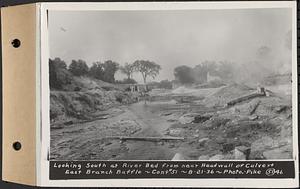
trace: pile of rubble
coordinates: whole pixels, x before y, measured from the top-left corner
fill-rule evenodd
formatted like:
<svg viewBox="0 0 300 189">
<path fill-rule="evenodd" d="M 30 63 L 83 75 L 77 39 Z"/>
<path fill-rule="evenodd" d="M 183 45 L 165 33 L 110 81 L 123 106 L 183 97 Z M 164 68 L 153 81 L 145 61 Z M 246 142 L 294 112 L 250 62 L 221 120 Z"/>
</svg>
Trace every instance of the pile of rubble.
<svg viewBox="0 0 300 189">
<path fill-rule="evenodd" d="M 243 85 L 233 84 L 222 89 L 213 95 L 203 101 L 214 107 L 219 107 L 212 111 L 201 114 L 194 112 L 187 113 L 179 116 L 174 125 L 166 131 L 165 135 L 176 136 L 183 136 L 187 139 L 186 147 L 192 149 L 199 149 L 192 152 L 187 151 L 175 154 L 173 160 L 186 159 L 218 160 L 223 159 L 285 159 L 292 158 L 292 110 L 291 99 L 284 99 L 260 86 L 255 90 Z"/>
</svg>

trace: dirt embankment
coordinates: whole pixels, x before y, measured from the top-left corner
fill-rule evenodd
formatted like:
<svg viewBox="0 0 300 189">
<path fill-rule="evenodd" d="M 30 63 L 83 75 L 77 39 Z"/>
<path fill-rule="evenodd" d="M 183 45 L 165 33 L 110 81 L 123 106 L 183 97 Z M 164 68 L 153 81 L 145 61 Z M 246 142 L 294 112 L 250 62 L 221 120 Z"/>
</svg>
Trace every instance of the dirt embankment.
<svg viewBox="0 0 300 189">
<path fill-rule="evenodd" d="M 97 119 L 105 119 L 107 115 L 103 111 L 107 110 L 113 107 L 118 106 L 125 104 L 130 104 L 136 102 L 139 94 L 126 91 L 111 84 L 98 80 L 82 77 L 80 78 L 75 78 L 71 86 L 66 86 L 64 90 L 57 91 L 53 90 L 50 93 L 50 119 L 52 128 L 58 127 L 62 127 L 64 125 L 70 125 L 75 123 L 87 121 L 91 121 Z"/>
</svg>

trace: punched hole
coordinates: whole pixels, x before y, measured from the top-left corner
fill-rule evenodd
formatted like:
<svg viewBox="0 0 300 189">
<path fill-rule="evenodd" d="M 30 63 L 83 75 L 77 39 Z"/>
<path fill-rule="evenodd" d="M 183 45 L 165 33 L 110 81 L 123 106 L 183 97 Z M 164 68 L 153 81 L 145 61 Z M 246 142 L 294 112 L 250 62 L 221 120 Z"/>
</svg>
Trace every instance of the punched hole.
<svg viewBox="0 0 300 189">
<path fill-rule="evenodd" d="M 18 39 L 14 39 L 11 43 L 14 48 L 16 48 L 20 47 L 21 43 L 22 42 Z"/>
<path fill-rule="evenodd" d="M 21 143 L 19 142 L 14 142 L 13 145 L 14 150 L 19 151 L 21 148 Z"/>
</svg>

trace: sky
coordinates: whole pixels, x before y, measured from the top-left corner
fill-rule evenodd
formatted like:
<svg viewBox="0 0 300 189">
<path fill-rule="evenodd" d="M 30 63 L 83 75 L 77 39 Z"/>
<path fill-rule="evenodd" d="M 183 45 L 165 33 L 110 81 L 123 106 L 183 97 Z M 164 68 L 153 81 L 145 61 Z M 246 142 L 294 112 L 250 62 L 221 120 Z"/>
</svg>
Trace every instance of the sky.
<svg viewBox="0 0 300 189">
<path fill-rule="evenodd" d="M 50 58 L 58 57 L 64 60 L 68 64 L 73 60 L 81 59 L 86 61 L 89 66 L 94 62 L 100 61 L 111 60 L 115 61 L 122 65 L 127 62 L 131 63 L 137 60 L 148 60 L 153 61 L 161 65 L 162 69 L 155 80 L 158 81 L 165 79 L 174 80 L 174 68 L 180 65 L 186 65 L 192 67 L 206 60 L 211 60 L 220 61 L 225 60 L 234 62 L 237 64 L 243 64 L 253 60 L 258 48 L 262 46 L 267 46 L 271 48 L 273 52 L 280 55 L 285 53 L 284 45 L 286 33 L 292 28 L 292 14 L 291 9 L 246 9 L 224 10 L 201 10 L 135 11 L 49 11 L 49 30 Z M 139 73 L 135 73 L 132 77 L 141 83 L 142 79 Z M 123 74 L 118 72 L 115 77 L 121 79 L 127 77 Z"/>
</svg>

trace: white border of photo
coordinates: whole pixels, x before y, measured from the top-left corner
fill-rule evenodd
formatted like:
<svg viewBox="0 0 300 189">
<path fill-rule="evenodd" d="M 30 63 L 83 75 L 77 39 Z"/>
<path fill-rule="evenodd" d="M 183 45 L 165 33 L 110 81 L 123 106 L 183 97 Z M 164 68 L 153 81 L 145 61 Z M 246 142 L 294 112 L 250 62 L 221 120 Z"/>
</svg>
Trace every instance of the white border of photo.
<svg viewBox="0 0 300 189">
<path fill-rule="evenodd" d="M 76 187 L 128 187 L 240 187 L 277 188 L 296 187 L 299 185 L 298 174 L 298 142 L 297 129 L 298 121 L 297 82 L 297 48 L 296 44 L 297 38 L 296 33 L 297 29 L 296 8 L 296 1 L 253 1 L 247 2 L 242 2 L 138 2 L 127 2 L 79 3 L 40 3 L 40 26 L 40 37 L 36 37 L 38 41 L 40 38 L 40 55 L 41 62 L 39 77 L 37 82 L 41 84 L 40 90 L 41 94 L 41 99 L 37 99 L 41 112 L 41 136 L 37 139 L 41 142 L 37 146 L 37 150 L 41 152 L 41 156 L 38 159 L 37 165 L 38 181 L 37 185 L 45 186 Z M 288 159 L 295 162 L 295 179 L 217 179 L 159 179 L 155 178 L 147 179 L 104 179 L 90 180 L 86 179 L 78 180 L 49 180 L 49 167 L 48 154 L 50 146 L 50 122 L 49 117 L 50 101 L 49 96 L 50 92 L 49 83 L 48 63 L 49 57 L 49 47 L 47 21 L 47 11 L 71 11 L 112 10 L 186 10 L 215 9 L 249 9 L 252 8 L 288 8 L 292 9 L 293 18 L 292 37 L 292 99 L 293 105 L 292 109 L 293 113 L 293 159 Z M 283 159 L 274 161 L 285 161 Z"/>
</svg>

